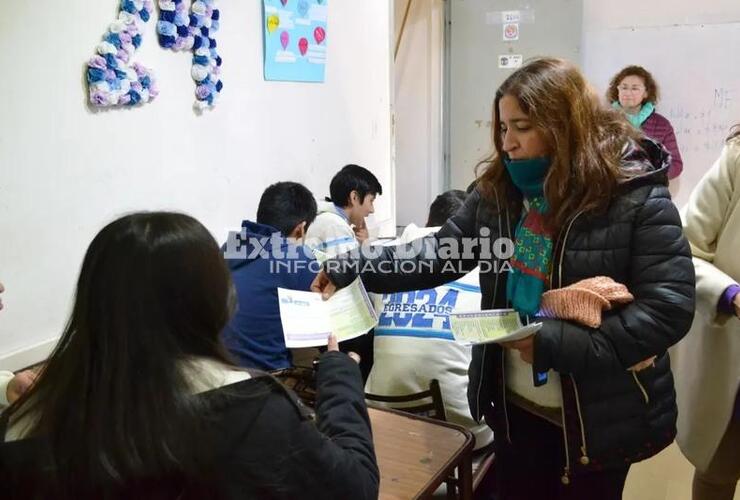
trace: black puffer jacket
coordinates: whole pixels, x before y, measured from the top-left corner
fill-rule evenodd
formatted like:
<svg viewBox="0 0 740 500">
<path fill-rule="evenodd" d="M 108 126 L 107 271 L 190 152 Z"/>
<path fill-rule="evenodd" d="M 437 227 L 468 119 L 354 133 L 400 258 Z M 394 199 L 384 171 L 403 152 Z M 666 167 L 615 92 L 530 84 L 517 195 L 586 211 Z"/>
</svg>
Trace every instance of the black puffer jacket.
<svg viewBox="0 0 740 500">
<path fill-rule="evenodd" d="M 596 330 L 563 320 L 543 319 L 544 325 L 535 338 L 534 364 L 538 372 L 554 369 L 562 374 L 563 418 L 568 451 L 564 475 L 642 460 L 657 453 L 674 439 L 677 411 L 667 349 L 686 335 L 694 315 L 694 273 L 689 246 L 682 234 L 680 218 L 666 186 L 667 152 L 654 142 L 645 141 L 626 150 L 622 165 L 633 174 L 621 187 L 605 213 L 578 213 L 559 232 L 552 255 L 551 287 L 558 288 L 592 276 L 608 276 L 626 285 L 636 299 L 630 305 L 604 314 L 602 326 Z M 496 201 L 483 198 L 477 189 L 434 237 L 425 238 L 422 254 L 410 259 L 400 247 L 388 248 L 377 258 L 360 260 L 361 278 L 369 291 L 384 292 L 429 288 L 460 276 L 443 270 L 457 268 L 461 261 L 453 264 L 436 254 L 442 238 L 463 239 L 481 234 L 493 241 L 500 237 L 512 239 L 519 214 L 500 209 Z M 503 349 L 491 344 L 474 348 L 468 395 L 473 417 L 485 416 L 497 436 L 508 436 Z M 462 261 L 464 268 L 481 262 L 482 309 L 507 307 L 506 292 L 507 273 L 496 272 L 503 267 L 492 252 L 487 260 L 476 257 Z M 330 279 L 340 287 L 349 283 L 356 274 L 331 262 L 326 264 Z M 654 367 L 635 373 L 626 369 L 652 356 L 658 356 Z M 411 266 L 399 266 L 400 261 L 422 262 L 422 272 L 414 272 Z M 373 269 L 399 267 L 396 273 L 377 273 Z"/>
<path fill-rule="evenodd" d="M 202 443 L 202 454 L 212 458 L 204 462 L 196 477 L 181 473 L 151 475 L 123 482 L 102 484 L 93 491 L 80 486 L 78 478 L 70 476 L 55 477 L 48 453 L 48 443 L 38 437 L 0 443 L 0 497 L 9 500 L 44 499 L 125 499 L 230 500 L 355 499 L 372 500 L 378 497 L 379 477 L 369 419 L 364 399 L 363 386 L 358 365 L 343 353 L 329 352 L 322 355 L 317 381 L 317 398 L 315 415 L 275 379 L 264 374 L 197 395 L 206 411 L 207 434 Z M 5 437 L 7 418 L 0 418 L 0 430 Z"/>
</svg>

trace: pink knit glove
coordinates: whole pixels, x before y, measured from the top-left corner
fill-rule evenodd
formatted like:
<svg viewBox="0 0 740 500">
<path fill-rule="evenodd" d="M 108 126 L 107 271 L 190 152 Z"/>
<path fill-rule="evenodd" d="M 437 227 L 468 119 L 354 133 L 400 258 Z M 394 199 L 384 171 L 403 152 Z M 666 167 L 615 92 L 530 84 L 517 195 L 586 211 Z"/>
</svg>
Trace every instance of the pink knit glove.
<svg viewBox="0 0 740 500">
<path fill-rule="evenodd" d="M 542 295 L 540 316 L 571 320 L 593 328 L 599 327 L 602 320 L 602 311 L 611 309 L 614 305 L 627 304 L 635 299 L 625 286 L 605 276 L 599 276 L 593 278 L 585 279 L 563 288 L 547 291 Z"/>
</svg>

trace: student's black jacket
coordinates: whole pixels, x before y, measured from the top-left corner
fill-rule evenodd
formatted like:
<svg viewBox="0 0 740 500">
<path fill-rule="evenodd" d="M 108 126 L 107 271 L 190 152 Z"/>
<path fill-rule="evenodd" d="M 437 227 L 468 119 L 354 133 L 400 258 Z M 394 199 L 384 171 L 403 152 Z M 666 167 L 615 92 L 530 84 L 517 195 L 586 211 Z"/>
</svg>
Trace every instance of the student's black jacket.
<svg viewBox="0 0 740 500">
<path fill-rule="evenodd" d="M 377 499 L 379 476 L 359 369 L 354 361 L 343 353 L 327 353 L 322 356 L 317 383 L 317 402 L 315 419 L 310 411 L 272 377 L 263 375 L 204 393 L 198 397 L 208 398 L 213 416 L 209 423 L 212 439 L 210 452 L 216 457 L 210 471 L 199 477 L 150 477 L 118 486 L 105 485 L 95 492 L 75 490 L 75 478 L 63 478 L 51 493 L 40 472 L 44 466 L 44 442 L 27 439 L 0 444 L 0 498 L 17 498 L 216 499 Z"/>
<path fill-rule="evenodd" d="M 638 461 L 653 455 L 673 441 L 677 415 L 674 387 L 667 349 L 685 335 L 693 320 L 695 280 L 689 245 L 683 235 L 679 216 L 667 188 L 668 153 L 651 140 L 627 146 L 622 160 L 623 168 L 632 175 L 621 185 L 605 213 L 577 213 L 559 231 L 554 243 L 550 286 L 556 289 L 593 276 L 607 276 L 627 286 L 635 301 L 621 308 L 605 312 L 600 328 L 589 328 L 566 320 L 542 319 L 543 327 L 535 337 L 534 364 L 538 373 L 552 369 L 562 374 L 564 432 L 568 453 L 563 459 L 565 475 L 589 469 L 593 470 Z M 357 268 L 340 268 L 340 260 L 325 263 L 330 279 L 339 287 L 349 284 L 358 270 L 368 291 L 383 293 L 432 288 L 460 276 L 446 271 L 463 264 L 467 269 L 481 263 L 480 281 L 483 309 L 506 307 L 507 272 L 498 272 L 504 263 L 492 252 L 485 257 L 479 253 L 462 261 L 453 261 L 448 254 L 440 257 L 436 250 L 449 238 L 457 240 L 482 234 L 494 241 L 500 237 L 512 239 L 521 210 L 508 211 L 494 199 L 486 199 L 477 188 L 468 197 L 464 205 L 434 236 L 423 239 L 424 248 L 418 257 L 403 256 L 404 247 L 387 247 L 377 258 L 360 258 Z M 474 347 L 469 373 L 468 397 L 473 417 L 486 417 L 498 440 L 509 438 L 503 349 L 495 344 Z M 655 366 L 633 374 L 628 368 L 652 356 L 657 356 Z M 420 273 L 407 264 L 424 262 Z M 380 269 L 399 269 L 393 273 L 376 272 Z"/>
</svg>

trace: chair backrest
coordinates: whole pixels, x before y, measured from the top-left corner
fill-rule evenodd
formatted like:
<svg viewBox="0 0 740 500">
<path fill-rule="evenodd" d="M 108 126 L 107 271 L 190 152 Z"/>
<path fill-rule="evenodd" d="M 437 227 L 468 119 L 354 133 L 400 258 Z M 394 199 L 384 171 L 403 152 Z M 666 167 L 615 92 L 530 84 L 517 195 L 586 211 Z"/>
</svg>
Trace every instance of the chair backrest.
<svg viewBox="0 0 740 500">
<path fill-rule="evenodd" d="M 365 393 L 365 397 L 369 406 L 373 406 L 381 408 L 388 407 L 413 414 L 427 417 L 444 421 L 446 420 L 446 416 L 439 383 L 437 379 L 431 379 L 429 390 L 398 396 L 390 396 Z M 382 405 L 374 404 L 374 403 L 386 403 Z"/>
</svg>

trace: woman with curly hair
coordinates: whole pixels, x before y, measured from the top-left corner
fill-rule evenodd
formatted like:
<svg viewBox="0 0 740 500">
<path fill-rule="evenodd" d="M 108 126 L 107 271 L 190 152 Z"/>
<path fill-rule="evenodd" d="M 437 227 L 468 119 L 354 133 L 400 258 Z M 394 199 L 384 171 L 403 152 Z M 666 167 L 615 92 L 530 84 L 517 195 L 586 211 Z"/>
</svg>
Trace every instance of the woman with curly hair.
<svg viewBox="0 0 740 500">
<path fill-rule="evenodd" d="M 651 73 L 640 66 L 632 65 L 624 68 L 615 75 L 610 82 L 607 94 L 607 98 L 614 108 L 623 110 L 627 118 L 633 126 L 643 131 L 645 135 L 663 144 L 671 155 L 671 162 L 668 174 L 669 179 L 675 178 L 682 172 L 683 163 L 673 128 L 669 120 L 655 110 L 655 106 L 659 99 L 659 88 Z"/>
</svg>

